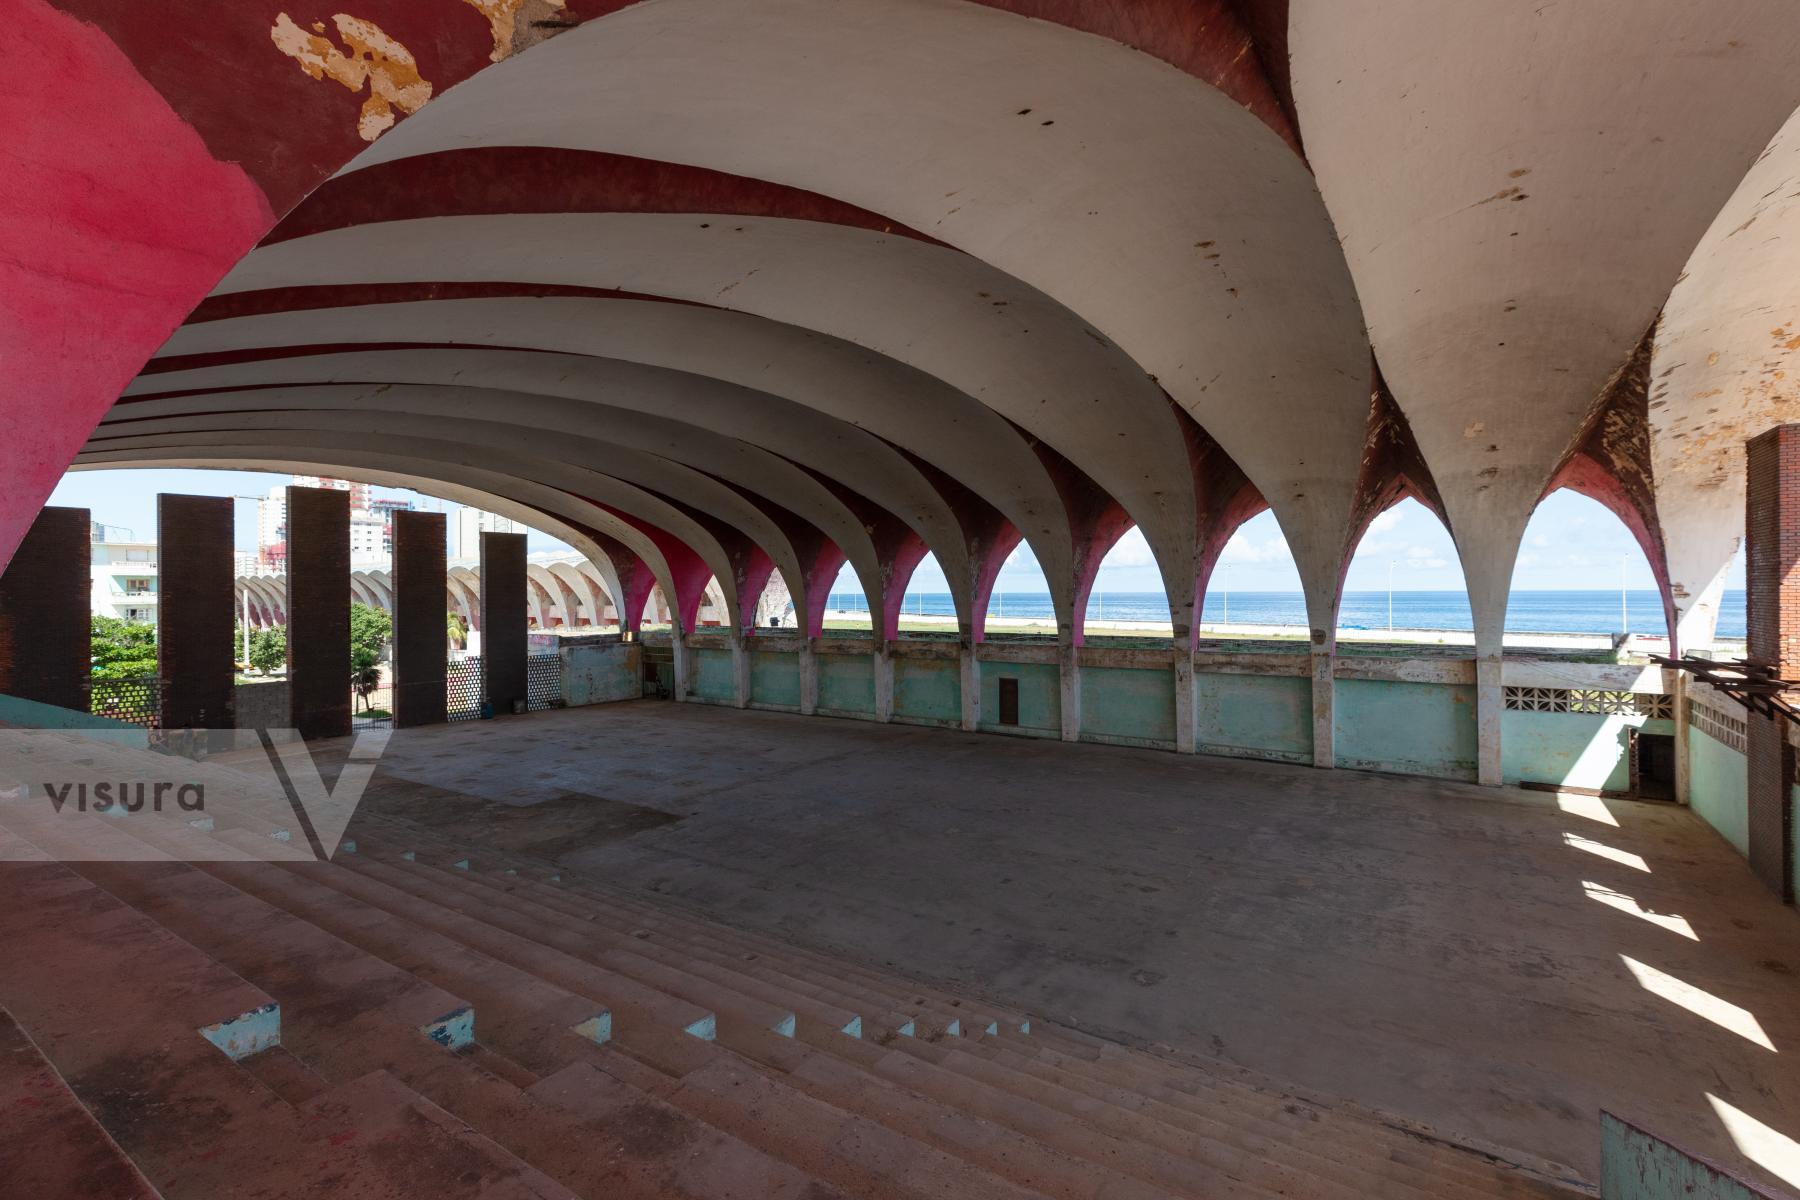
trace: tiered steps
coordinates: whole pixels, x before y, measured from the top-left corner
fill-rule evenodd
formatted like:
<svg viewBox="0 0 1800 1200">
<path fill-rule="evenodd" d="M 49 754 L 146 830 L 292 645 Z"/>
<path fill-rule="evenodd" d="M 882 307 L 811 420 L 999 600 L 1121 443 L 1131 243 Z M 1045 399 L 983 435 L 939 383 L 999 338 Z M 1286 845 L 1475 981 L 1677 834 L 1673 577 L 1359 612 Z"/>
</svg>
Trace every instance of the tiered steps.
<svg viewBox="0 0 1800 1200">
<path fill-rule="evenodd" d="M 185 1197 L 339 1195 L 674 1197 L 1058 1197 L 1081 1200 L 1175 1197 L 1566 1197 L 1586 1190 L 1362 1110 L 1297 1096 L 1223 1068 L 1151 1054 L 746 932 L 554 866 L 442 841 L 412 826 L 366 815 L 336 862 L 253 862 L 274 830 L 240 813 L 213 810 L 211 829 L 122 818 L 87 832 L 98 853 L 153 861 L 49 863 L 34 851 L 32 817 L 1 811 L 0 937 L 19 966 L 0 975 L 0 1096 L 42 1096 L 27 1127 L 5 1110 L 5 1132 L 35 1130 L 20 1169 L 47 1194 Z"/>
</svg>

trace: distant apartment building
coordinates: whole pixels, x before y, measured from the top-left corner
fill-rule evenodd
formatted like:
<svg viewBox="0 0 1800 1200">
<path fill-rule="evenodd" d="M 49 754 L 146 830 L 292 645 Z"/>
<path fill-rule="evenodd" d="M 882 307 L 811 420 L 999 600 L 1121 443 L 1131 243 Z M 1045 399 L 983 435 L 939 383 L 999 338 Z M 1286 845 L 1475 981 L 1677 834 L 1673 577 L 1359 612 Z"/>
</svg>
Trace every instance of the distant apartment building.
<svg viewBox="0 0 1800 1200">
<path fill-rule="evenodd" d="M 458 510 L 456 522 L 452 558 L 459 559 L 478 560 L 480 555 L 480 536 L 481 532 L 527 533 L 527 526 L 504 516 L 465 506 Z"/>
<path fill-rule="evenodd" d="M 411 500 L 373 498 L 370 485 L 346 480 L 296 475 L 293 486 L 328 488 L 346 491 L 350 494 L 350 549 L 352 566 L 369 568 L 390 563 L 393 543 L 393 512 L 413 509 Z M 267 497 L 259 501 L 257 571 L 240 573 L 278 574 L 285 570 L 286 518 L 286 486 L 273 488 Z"/>
<path fill-rule="evenodd" d="M 137 540 L 131 530 L 94 523 L 92 532 L 90 565 L 91 579 L 91 610 L 94 615 L 117 618 L 137 622 L 155 622 L 157 613 L 158 589 L 156 543 L 152 540 Z"/>
</svg>

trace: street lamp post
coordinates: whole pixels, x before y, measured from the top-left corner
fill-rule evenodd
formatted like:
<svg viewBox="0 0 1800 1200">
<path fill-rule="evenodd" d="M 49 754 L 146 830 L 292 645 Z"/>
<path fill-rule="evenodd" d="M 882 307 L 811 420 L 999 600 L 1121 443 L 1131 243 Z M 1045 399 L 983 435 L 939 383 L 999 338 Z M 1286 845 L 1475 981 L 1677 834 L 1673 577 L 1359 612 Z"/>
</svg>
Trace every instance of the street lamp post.
<svg viewBox="0 0 1800 1200">
<path fill-rule="evenodd" d="M 1396 560 L 1390 560 L 1388 584 L 1388 630 L 1391 634 L 1394 630 L 1393 607 L 1393 589 L 1394 571 L 1396 564 Z"/>
</svg>

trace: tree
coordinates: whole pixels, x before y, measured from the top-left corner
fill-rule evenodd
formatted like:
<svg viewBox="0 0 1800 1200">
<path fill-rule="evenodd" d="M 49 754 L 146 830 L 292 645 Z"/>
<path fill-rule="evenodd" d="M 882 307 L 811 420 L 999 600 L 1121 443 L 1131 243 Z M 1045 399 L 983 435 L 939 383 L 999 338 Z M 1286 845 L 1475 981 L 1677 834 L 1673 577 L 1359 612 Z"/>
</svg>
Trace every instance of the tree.
<svg viewBox="0 0 1800 1200">
<path fill-rule="evenodd" d="M 107 679 L 154 677 L 157 673 L 156 626 L 150 623 L 132 622 L 113 617 L 95 616 L 91 618 L 91 634 L 90 639 L 93 677 Z"/>
<path fill-rule="evenodd" d="M 273 626 L 252 633 L 248 665 L 264 676 L 285 667 L 287 658 L 287 642 L 285 626 Z"/>
<path fill-rule="evenodd" d="M 463 647 L 466 643 L 468 628 L 466 620 L 459 613 L 447 610 L 447 635 L 449 643 L 458 648 Z"/>
<path fill-rule="evenodd" d="M 381 679 L 380 664 L 383 650 L 392 633 L 392 622 L 387 613 L 360 603 L 352 603 L 350 619 L 351 663 L 351 682 L 353 690 L 367 709 L 370 694 L 379 686 Z"/>
</svg>

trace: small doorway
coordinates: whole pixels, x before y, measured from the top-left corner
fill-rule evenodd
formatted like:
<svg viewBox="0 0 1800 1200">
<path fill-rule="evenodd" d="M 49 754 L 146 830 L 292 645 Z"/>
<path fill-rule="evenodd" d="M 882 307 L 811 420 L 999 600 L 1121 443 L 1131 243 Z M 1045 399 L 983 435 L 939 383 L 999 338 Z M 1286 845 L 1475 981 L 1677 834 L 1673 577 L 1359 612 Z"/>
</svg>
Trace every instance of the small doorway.
<svg viewBox="0 0 1800 1200">
<path fill-rule="evenodd" d="M 1633 760 L 1634 792 L 1640 799 L 1670 801 L 1676 800 L 1676 750 L 1673 736 L 1665 734 L 1649 734 L 1638 732 L 1633 735 L 1632 756 Z"/>
<path fill-rule="evenodd" d="M 999 705 L 998 724 L 1004 726 L 1017 726 L 1019 722 L 1019 680 L 1015 677 L 999 677 L 998 682 L 998 699 Z"/>
</svg>

